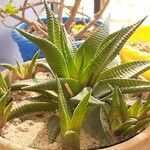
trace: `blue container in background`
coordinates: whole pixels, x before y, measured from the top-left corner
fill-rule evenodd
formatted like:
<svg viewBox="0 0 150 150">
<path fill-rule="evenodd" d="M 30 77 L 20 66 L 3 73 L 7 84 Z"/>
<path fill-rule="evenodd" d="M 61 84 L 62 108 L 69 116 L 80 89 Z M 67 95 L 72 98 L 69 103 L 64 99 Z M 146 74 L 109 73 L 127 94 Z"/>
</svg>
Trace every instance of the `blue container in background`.
<svg viewBox="0 0 150 150">
<path fill-rule="evenodd" d="M 27 61 L 31 60 L 35 53 L 37 52 L 38 48 L 37 46 L 26 38 L 21 35 L 20 33 L 15 30 L 13 30 L 12 33 L 12 37 L 14 41 L 18 44 L 20 52 L 24 62 Z M 16 27 L 23 30 L 26 30 L 28 26 L 26 23 L 21 23 L 21 24 Z M 75 41 L 75 45 L 78 47 L 82 44 L 84 40 L 78 40 L 80 41 Z M 41 51 L 39 58 L 44 58 L 44 55 Z M 89 19 L 88 18 L 84 18 L 84 20 L 87 24 L 89 21 Z M 67 21 L 68 17 L 63 17 L 63 22 Z M 47 19 L 45 18 L 44 18 L 41 19 L 45 24 Z M 77 22 L 81 20 L 82 20 L 82 18 L 78 18 L 77 16 L 76 20 Z M 99 21 L 96 23 L 100 24 L 103 22 Z"/>
</svg>

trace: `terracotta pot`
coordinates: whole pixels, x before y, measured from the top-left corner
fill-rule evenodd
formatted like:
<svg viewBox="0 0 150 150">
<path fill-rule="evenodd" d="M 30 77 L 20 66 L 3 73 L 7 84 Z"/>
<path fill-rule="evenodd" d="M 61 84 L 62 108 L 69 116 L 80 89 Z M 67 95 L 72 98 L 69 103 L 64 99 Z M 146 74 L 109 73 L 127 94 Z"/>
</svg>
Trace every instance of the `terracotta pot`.
<svg viewBox="0 0 150 150">
<path fill-rule="evenodd" d="M 147 128 L 137 135 L 130 139 L 124 142 L 107 148 L 99 149 L 100 150 L 150 150 L 150 126 L 147 127 Z M 39 149 L 30 148 L 21 146 L 10 141 L 0 136 L 0 150 L 37 150 Z M 6 70 L 2 72 L 2 74 L 6 74 L 9 72 L 7 71 Z M 26 65 L 29 63 L 27 62 L 25 63 L 23 64 Z M 15 79 L 16 77 L 14 76 L 13 78 Z M 41 71 L 40 67 L 39 70 L 40 71 Z M 39 61 L 41 61 L 40 59 Z M 42 60 L 43 62 L 43 59 Z"/>
<path fill-rule="evenodd" d="M 132 138 L 127 141 L 123 142 L 123 143 L 112 146 L 108 148 L 104 148 L 99 150 L 150 150 L 150 126 L 148 127 L 144 130 L 144 131 Z M 21 146 L 17 145 L 19 144 L 14 144 L 14 143 L 1 137 L 0 138 L 0 150 L 35 150 L 37 149 L 29 148 L 25 148 Z"/>
<path fill-rule="evenodd" d="M 35 149 L 29 148 L 25 148 L 17 144 L 15 144 L 6 139 L 5 139 L 0 136 L 0 150 L 37 150 Z"/>
<path fill-rule="evenodd" d="M 150 127 L 149 125 L 146 129 L 134 137 L 124 142 L 113 146 L 108 148 L 100 149 L 103 150 L 150 150 Z"/>
</svg>

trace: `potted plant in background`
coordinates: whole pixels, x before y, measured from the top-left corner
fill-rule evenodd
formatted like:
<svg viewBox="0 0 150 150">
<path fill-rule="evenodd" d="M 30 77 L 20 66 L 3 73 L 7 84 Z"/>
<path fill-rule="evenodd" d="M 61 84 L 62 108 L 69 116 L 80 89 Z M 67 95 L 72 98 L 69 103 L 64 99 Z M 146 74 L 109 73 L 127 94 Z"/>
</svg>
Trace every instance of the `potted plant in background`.
<svg viewBox="0 0 150 150">
<path fill-rule="evenodd" d="M 54 2 L 49 1 L 48 3 L 54 4 L 58 5 L 59 12 L 58 13 L 58 19 L 61 24 L 63 22 L 67 32 L 70 34 L 73 34 L 74 37 L 77 41 L 75 43 L 78 47 L 82 41 L 78 41 L 78 39 L 82 39 L 86 38 L 89 33 L 93 33 L 91 32 L 94 31 L 94 27 L 90 32 L 89 30 L 91 26 L 96 27 L 94 23 L 101 24 L 101 21 L 97 21 L 102 15 L 106 8 L 109 2 L 109 0 L 104 3 L 103 7 L 97 13 L 94 18 L 95 19 L 90 19 L 87 15 L 82 12 L 78 12 L 79 7 L 81 2 L 81 0 L 76 0 L 74 4 L 75 5 L 71 7 L 64 4 L 64 1 L 56 2 L 58 1 Z M 9 15 L 14 18 L 22 22 L 18 27 L 18 28 L 26 30 L 29 27 L 28 31 L 41 36 L 47 38 L 47 28 L 43 22 L 47 23 L 46 22 L 46 17 L 41 19 L 40 20 L 39 14 L 36 10 L 35 7 L 40 6 L 40 4 L 42 8 L 43 2 L 41 1 L 37 1 L 33 3 L 29 3 L 27 2 L 29 1 L 25 0 L 20 8 L 16 7 L 11 4 L 10 3 L 5 6 L 5 9 L 1 8 L 1 13 L 4 17 Z M 37 46 L 33 44 L 28 40 L 24 38 L 19 34 L 15 31 L 12 31 L 12 36 L 15 42 L 19 45 L 22 56 L 24 60 L 25 61 L 30 60 L 38 49 Z M 35 14 L 36 18 L 37 17 L 36 21 L 32 21 L 26 17 L 26 10 L 29 10 L 27 9 L 32 9 Z M 78 27 L 74 26 L 73 27 L 74 21 L 80 22 L 78 21 L 82 21 L 82 19 L 86 26 L 82 26 L 81 31 L 77 32 L 76 28 Z M 64 9 L 69 9 L 70 13 L 69 17 L 66 17 L 62 16 L 63 10 Z M 87 17 L 82 17 L 80 18 L 76 17 L 77 14 L 82 14 L 80 15 L 85 16 Z M 40 57 L 44 57 L 44 55 L 40 53 Z M 18 13 L 20 13 L 23 15 L 18 15 Z"/>
<path fill-rule="evenodd" d="M 30 63 L 27 63 L 24 67 L 19 64 L 17 68 L 7 65 L 2 64 L 13 72 L 13 76 L 16 80 L 11 83 L 9 77 L 5 72 L 0 77 L 0 111 L 2 116 L 0 121 L 1 125 L 1 132 L 0 145 L 2 149 L 24 149 L 24 147 L 8 142 L 7 138 L 12 141 L 14 135 L 10 137 L 6 137 L 6 134 L 11 131 L 17 126 L 23 123 L 17 120 L 15 125 L 10 121 L 14 118 L 30 113 L 41 112 L 50 112 L 46 119 L 48 139 L 50 145 L 47 145 L 46 149 L 57 149 L 61 148 L 65 150 L 70 149 L 117 149 L 132 149 L 133 145 L 130 144 L 125 147 L 124 141 L 129 139 L 128 143 L 133 140 L 135 141 L 134 149 L 140 146 L 146 150 L 149 145 L 149 137 L 149 128 L 146 128 L 146 131 L 142 131 L 148 124 L 150 120 L 148 113 L 149 109 L 149 99 L 146 103 L 141 100 L 134 101 L 133 105 L 127 103 L 123 98 L 123 94 L 146 91 L 150 91 L 150 82 L 139 80 L 134 78 L 150 68 L 150 61 L 136 61 L 114 67 L 110 67 L 109 65 L 129 38 L 145 19 L 145 18 L 136 23 L 109 35 L 109 19 L 107 19 L 101 27 L 99 27 L 77 50 L 72 41 L 63 30 L 54 14 L 48 7 L 47 3 L 45 1 L 45 7 L 47 15 L 48 33 L 48 39 L 41 38 L 17 29 L 20 33 L 33 42 L 43 51 L 47 62 L 41 63 L 41 66 L 48 70 L 50 77 L 44 74 L 44 79 L 38 76 L 38 72 L 32 79 L 26 79 L 26 77 L 31 77 L 27 75 L 19 81 L 15 75 L 26 72 L 35 74 L 35 70 L 38 66 L 35 62 L 36 58 L 37 60 L 38 52 Z M 42 149 L 45 149 L 36 145 L 39 141 L 37 139 L 26 146 Z M 91 139 L 86 144 L 80 143 L 81 139 Z M 16 100 L 20 90 L 21 99 Z M 23 138 L 25 136 L 26 128 L 24 128 L 22 136 Z M 10 131 L 6 130 L 12 125 L 13 127 Z M 35 122 L 42 121 L 43 116 Z M 122 142 L 122 143 L 113 147 L 112 145 Z M 37 136 L 44 135 L 40 132 Z M 143 139 L 136 140 L 139 136 Z M 21 143 L 21 138 L 19 138 L 19 143 Z M 147 137 L 141 137 L 143 134 Z M 32 113 L 31 117 L 35 117 Z M 46 146 L 43 142 L 42 145 Z"/>
</svg>

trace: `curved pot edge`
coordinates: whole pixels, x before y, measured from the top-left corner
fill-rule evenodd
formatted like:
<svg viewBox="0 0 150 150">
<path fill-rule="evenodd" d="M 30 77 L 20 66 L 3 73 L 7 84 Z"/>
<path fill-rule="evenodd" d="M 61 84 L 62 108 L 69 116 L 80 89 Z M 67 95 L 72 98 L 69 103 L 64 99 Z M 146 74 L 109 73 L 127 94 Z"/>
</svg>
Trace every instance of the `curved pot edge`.
<svg viewBox="0 0 150 150">
<path fill-rule="evenodd" d="M 38 149 L 28 148 L 26 146 L 26 148 L 22 146 L 18 145 L 20 144 L 15 144 L 8 140 L 0 136 L 0 149 L 3 150 L 36 150 Z"/>
<path fill-rule="evenodd" d="M 149 150 L 150 148 L 150 124 L 147 128 L 140 133 L 135 136 L 132 138 L 122 143 L 106 148 L 102 149 L 99 150 L 133 150 L 131 149 L 138 150 Z"/>
<path fill-rule="evenodd" d="M 100 150 L 133 150 L 131 149 L 138 150 L 149 150 L 150 148 L 150 127 L 149 125 L 146 129 L 134 137 L 124 142 L 107 148 L 99 149 Z M 37 149 L 25 147 L 18 145 L 20 144 L 15 144 L 8 140 L 4 138 L 3 139 L 0 135 L 0 146 L 1 150 L 37 150 Z"/>
</svg>

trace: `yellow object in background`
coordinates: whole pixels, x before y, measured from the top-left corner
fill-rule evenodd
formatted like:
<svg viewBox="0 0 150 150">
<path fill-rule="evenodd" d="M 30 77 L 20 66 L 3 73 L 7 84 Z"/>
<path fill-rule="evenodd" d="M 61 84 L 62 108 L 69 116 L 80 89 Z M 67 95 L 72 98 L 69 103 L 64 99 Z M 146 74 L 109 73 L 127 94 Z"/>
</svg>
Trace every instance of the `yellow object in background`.
<svg viewBox="0 0 150 150">
<path fill-rule="evenodd" d="M 146 42 L 150 41 L 150 26 L 140 26 L 129 39 L 127 43 L 132 44 L 133 44 L 140 40 L 141 41 Z"/>
<path fill-rule="evenodd" d="M 133 46 L 128 46 L 136 43 L 139 41 L 142 41 L 143 43 L 146 42 L 150 42 L 150 26 L 142 26 L 140 27 L 136 30 L 136 31 L 130 38 L 126 44 L 125 44 L 120 53 L 121 62 L 124 63 L 135 61 L 150 60 L 150 53 L 144 52 L 132 47 Z M 150 80 L 150 70 L 146 71 L 146 72 L 142 74 L 146 79 Z"/>
<path fill-rule="evenodd" d="M 132 61 L 137 61 L 140 60 L 138 61 L 145 60 L 150 60 L 150 53 L 144 52 L 132 47 L 132 46 L 125 45 L 122 49 L 120 53 L 120 57 L 122 62 L 124 63 Z"/>
</svg>

